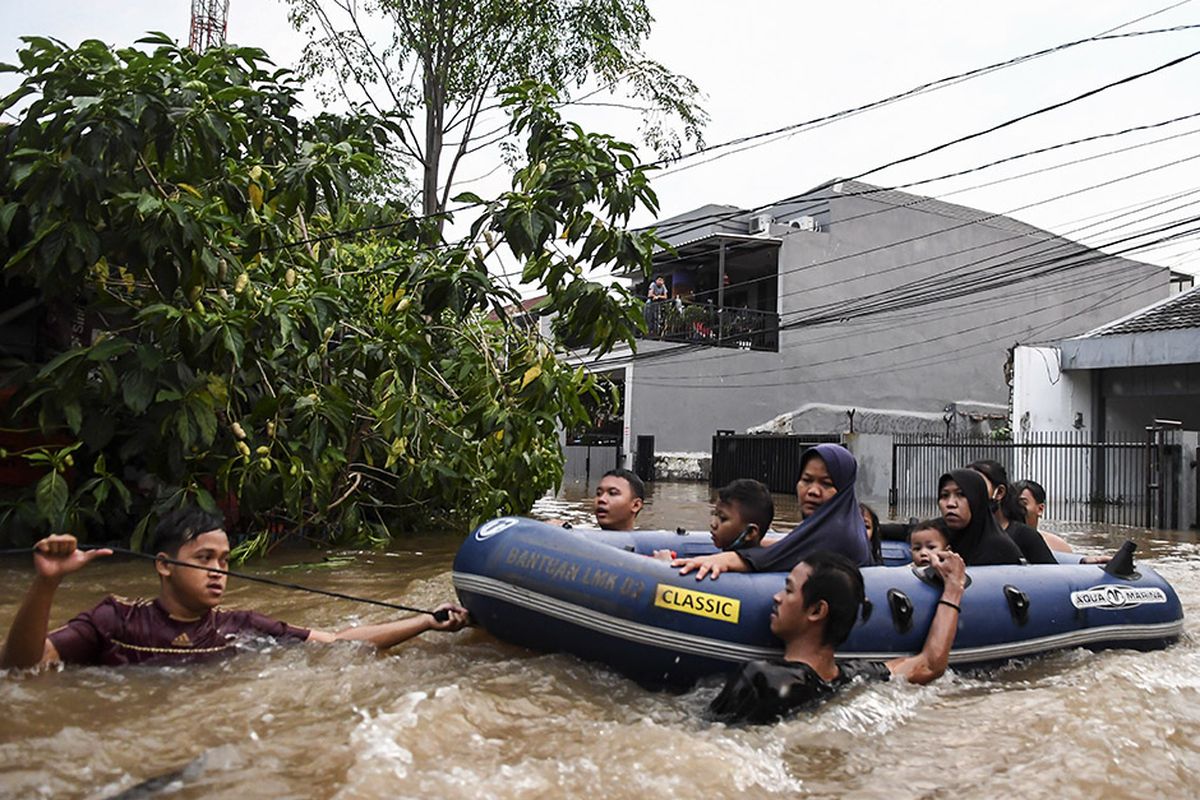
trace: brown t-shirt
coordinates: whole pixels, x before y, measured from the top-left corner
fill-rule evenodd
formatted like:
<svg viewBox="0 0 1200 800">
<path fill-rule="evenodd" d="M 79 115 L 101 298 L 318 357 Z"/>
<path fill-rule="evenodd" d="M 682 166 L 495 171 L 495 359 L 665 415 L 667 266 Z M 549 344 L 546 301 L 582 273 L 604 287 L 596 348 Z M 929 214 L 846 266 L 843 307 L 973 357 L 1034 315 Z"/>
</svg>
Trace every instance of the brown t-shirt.
<svg viewBox="0 0 1200 800">
<path fill-rule="evenodd" d="M 129 664 L 174 664 L 211 656 L 232 650 L 240 640 L 267 637 L 281 642 L 304 641 L 309 636 L 309 630 L 292 626 L 253 611 L 212 609 L 197 621 L 183 621 L 172 618 L 157 600 L 130 600 L 113 595 L 107 598 L 91 610 L 82 613 L 48 635 L 63 661 L 69 663 L 114 666 Z"/>
</svg>

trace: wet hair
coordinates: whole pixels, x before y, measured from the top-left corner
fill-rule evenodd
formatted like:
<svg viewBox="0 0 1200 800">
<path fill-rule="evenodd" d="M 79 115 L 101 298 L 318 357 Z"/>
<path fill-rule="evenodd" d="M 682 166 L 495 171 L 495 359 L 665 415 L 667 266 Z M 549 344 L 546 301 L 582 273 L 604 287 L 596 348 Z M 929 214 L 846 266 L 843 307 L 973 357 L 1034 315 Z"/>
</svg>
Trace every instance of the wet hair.
<svg viewBox="0 0 1200 800">
<path fill-rule="evenodd" d="M 806 609 L 822 600 L 826 601 L 829 610 L 822 636 L 822 643 L 836 647 L 847 639 L 858 617 L 865 595 L 863 578 L 857 565 L 846 557 L 836 553 L 825 551 L 807 556 L 802 563 L 806 563 L 812 571 L 802 586 L 802 596 Z"/>
<path fill-rule="evenodd" d="M 1046 490 L 1038 483 L 1031 480 L 1023 480 L 1016 483 L 1014 487 L 1018 496 L 1024 491 L 1028 490 L 1037 504 L 1044 504 L 1046 501 Z"/>
<path fill-rule="evenodd" d="M 1018 498 L 1019 492 L 1009 483 L 1006 468 L 996 460 L 983 459 L 971 463 L 966 467 L 985 476 L 992 485 L 993 489 L 1003 486 L 1005 490 L 1004 497 L 1000 500 L 999 509 L 1007 520 L 1024 522 L 1026 518 L 1025 509 L 1021 506 Z"/>
<path fill-rule="evenodd" d="M 736 479 L 718 490 L 719 501 L 729 504 L 736 503 L 741 516 L 747 524 L 754 524 L 758 526 L 760 536 L 766 533 L 773 520 L 774 512 L 774 504 L 768 488 L 761 482 L 751 479 Z"/>
<path fill-rule="evenodd" d="M 882 550 L 882 533 L 879 518 L 875 511 L 871 507 L 864 503 L 859 503 L 860 512 L 867 515 L 871 521 L 870 530 L 870 548 L 873 565 L 883 565 Z"/>
<path fill-rule="evenodd" d="M 208 512 L 194 505 L 187 505 L 169 513 L 161 519 L 156 527 L 149 552 L 154 553 L 163 553 L 172 558 L 177 556 L 181 547 L 185 544 L 196 539 L 201 534 L 216 530 L 223 530 L 225 522 L 221 514 Z"/>
<path fill-rule="evenodd" d="M 952 541 L 952 536 L 950 530 L 943 517 L 937 517 L 914 523 L 910 528 L 907 539 L 911 545 L 912 535 L 916 532 L 923 530 L 934 530 L 938 532 L 948 544 Z"/>
<path fill-rule="evenodd" d="M 645 490 L 643 481 L 637 474 L 630 470 L 622 468 L 615 468 L 604 473 L 601 479 L 605 477 L 616 477 L 625 480 L 629 485 L 634 495 L 638 498 L 644 500 L 645 496 Z"/>
</svg>

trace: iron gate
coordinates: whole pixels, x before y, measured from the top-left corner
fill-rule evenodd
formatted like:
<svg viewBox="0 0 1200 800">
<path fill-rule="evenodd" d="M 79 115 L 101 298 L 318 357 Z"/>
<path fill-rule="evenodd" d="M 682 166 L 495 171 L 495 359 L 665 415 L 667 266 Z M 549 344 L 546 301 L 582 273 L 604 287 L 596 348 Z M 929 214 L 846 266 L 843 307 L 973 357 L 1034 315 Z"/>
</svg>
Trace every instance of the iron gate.
<svg viewBox="0 0 1200 800">
<path fill-rule="evenodd" d="M 710 485 L 718 488 L 737 478 L 750 478 L 758 480 L 767 485 L 771 492 L 793 494 L 799 474 L 800 455 L 806 450 L 818 443 L 843 443 L 841 434 L 810 434 L 776 435 L 735 434 L 731 431 L 718 431 L 712 440 L 712 454 Z"/>
<path fill-rule="evenodd" d="M 1090 441 L 1087 431 L 1046 432 L 1030 433 L 1011 441 L 995 441 L 987 438 L 900 434 L 893 437 L 891 482 L 889 505 L 892 518 L 937 516 L 937 481 L 942 474 L 977 460 L 992 459 L 1004 465 L 1013 483 L 1023 479 L 1035 480 L 1047 490 L 1046 518 L 1054 521 L 1100 523 L 1163 528 L 1178 527 L 1178 483 L 1182 462 L 1182 449 L 1175 431 L 1154 427 L 1138 433 L 1110 433 L 1103 442 Z"/>
</svg>

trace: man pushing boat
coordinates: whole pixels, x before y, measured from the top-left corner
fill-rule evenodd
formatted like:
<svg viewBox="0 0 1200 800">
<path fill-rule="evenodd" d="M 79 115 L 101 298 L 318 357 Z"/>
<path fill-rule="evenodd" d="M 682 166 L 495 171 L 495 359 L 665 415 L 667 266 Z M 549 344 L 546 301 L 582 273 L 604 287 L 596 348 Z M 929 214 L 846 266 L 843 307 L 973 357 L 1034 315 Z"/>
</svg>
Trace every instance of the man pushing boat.
<svg viewBox="0 0 1200 800">
<path fill-rule="evenodd" d="M 958 554 L 943 550 L 933 554 L 931 563 L 943 582 L 943 590 L 922 650 L 915 655 L 882 662 L 835 660 L 835 648 L 846 640 L 860 613 L 864 597 L 864 583 L 857 565 L 842 555 L 826 552 L 815 553 L 790 570 L 783 589 L 774 596 L 774 606 L 770 619 L 771 632 L 785 643 L 783 660 L 747 662 L 731 676 L 709 709 L 718 721 L 760 723 L 771 722 L 823 702 L 856 679 L 886 680 L 895 675 L 917 684 L 929 683 L 944 674 L 957 630 L 961 599 L 965 588 L 965 564 Z"/>
<path fill-rule="evenodd" d="M 54 595 L 62 578 L 113 552 L 105 549 L 80 550 L 73 535 L 54 535 L 41 540 L 34 547 L 35 576 L 0 651 L 0 668 L 23 668 L 58 662 L 114 666 L 140 663 L 169 664 L 185 662 L 231 650 L 245 638 L 266 638 L 282 642 L 360 641 L 382 651 L 430 630 L 457 631 L 469 622 L 466 610 L 449 603 L 431 612 L 383 624 L 351 627 L 335 633 L 296 627 L 253 611 L 223 609 L 218 606 L 225 592 L 230 548 L 222 518 L 195 507 L 184 507 L 162 518 L 156 529 L 152 548 L 161 589 L 155 600 L 132 600 L 111 596 L 54 631 L 47 631 Z"/>
</svg>

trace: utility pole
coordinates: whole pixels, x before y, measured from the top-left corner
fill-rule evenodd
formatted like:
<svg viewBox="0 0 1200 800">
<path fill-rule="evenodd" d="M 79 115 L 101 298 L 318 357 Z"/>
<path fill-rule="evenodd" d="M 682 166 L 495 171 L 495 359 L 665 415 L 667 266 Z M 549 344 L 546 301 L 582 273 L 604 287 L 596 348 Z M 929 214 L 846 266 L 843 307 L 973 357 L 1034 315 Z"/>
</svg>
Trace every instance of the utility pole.
<svg viewBox="0 0 1200 800">
<path fill-rule="evenodd" d="M 199 54 L 212 47 L 225 45 L 229 0 L 192 0 L 192 5 L 189 44 L 190 48 Z"/>
</svg>

